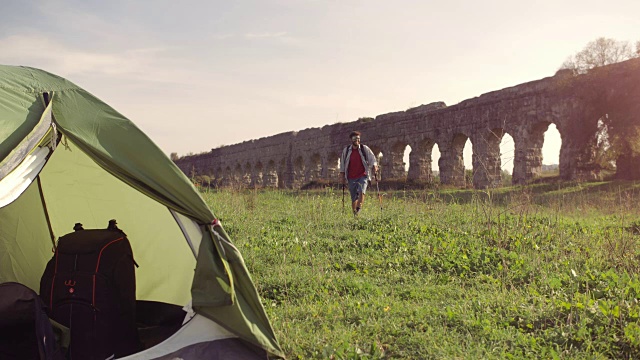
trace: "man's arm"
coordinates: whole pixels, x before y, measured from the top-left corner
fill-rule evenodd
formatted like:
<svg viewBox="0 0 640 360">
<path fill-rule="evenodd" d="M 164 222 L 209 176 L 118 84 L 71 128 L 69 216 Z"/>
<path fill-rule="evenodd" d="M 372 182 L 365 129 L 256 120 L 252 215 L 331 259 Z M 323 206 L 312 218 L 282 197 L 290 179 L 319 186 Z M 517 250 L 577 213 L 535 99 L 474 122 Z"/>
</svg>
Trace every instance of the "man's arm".
<svg viewBox="0 0 640 360">
<path fill-rule="evenodd" d="M 340 182 L 341 184 L 345 184 L 346 183 L 345 172 L 346 171 L 345 166 L 345 160 L 348 147 L 347 147 L 345 148 L 344 148 L 341 155 L 339 171 Z"/>
<path fill-rule="evenodd" d="M 368 146 L 363 146 L 365 150 L 365 152 L 368 158 L 368 161 L 371 165 L 375 174 L 376 173 L 378 172 L 378 167 L 377 160 L 375 155 L 372 151 Z"/>
</svg>

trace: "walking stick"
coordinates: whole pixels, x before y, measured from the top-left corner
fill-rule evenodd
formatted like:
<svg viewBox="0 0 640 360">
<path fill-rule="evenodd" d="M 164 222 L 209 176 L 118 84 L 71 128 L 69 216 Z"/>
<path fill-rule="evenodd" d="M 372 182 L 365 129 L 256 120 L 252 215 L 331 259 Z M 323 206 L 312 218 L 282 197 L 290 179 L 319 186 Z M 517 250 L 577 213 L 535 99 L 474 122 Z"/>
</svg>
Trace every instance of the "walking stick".
<svg viewBox="0 0 640 360">
<path fill-rule="evenodd" d="M 346 184 L 342 183 L 342 207 L 343 213 L 344 215 L 345 207 L 345 185 Z"/>
<path fill-rule="evenodd" d="M 377 173 L 378 172 L 374 173 L 374 177 L 376 181 L 376 183 L 377 195 L 379 200 L 381 212 L 382 214 L 382 196 L 380 195 L 379 188 L 379 181 L 377 177 Z"/>
</svg>

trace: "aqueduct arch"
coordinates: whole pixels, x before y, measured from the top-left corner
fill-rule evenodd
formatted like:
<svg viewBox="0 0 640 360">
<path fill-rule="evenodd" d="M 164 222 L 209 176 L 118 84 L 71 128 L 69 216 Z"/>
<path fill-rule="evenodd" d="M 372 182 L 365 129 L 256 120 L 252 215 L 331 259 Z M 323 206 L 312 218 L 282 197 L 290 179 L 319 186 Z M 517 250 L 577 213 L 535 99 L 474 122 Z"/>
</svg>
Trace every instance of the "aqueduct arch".
<svg viewBox="0 0 640 360">
<path fill-rule="evenodd" d="M 208 153 L 178 158 L 175 162 L 186 175 L 208 174 L 218 184 L 237 182 L 273 187 L 299 187 L 312 180 L 337 178 L 339 159 L 342 149 L 349 144 L 348 134 L 355 129 L 362 132 L 362 142 L 372 148 L 376 155 L 382 154 L 380 161 L 382 178 L 405 178 L 411 180 L 432 181 L 432 150 L 437 143 L 441 155 L 438 161 L 441 183 L 459 186 L 465 185 L 465 170 L 463 160 L 463 149 L 467 140 L 472 143 L 473 184 L 477 189 L 501 185 L 500 139 L 508 133 L 514 141 L 513 170 L 513 184 L 523 184 L 539 176 L 542 164 L 542 148 L 545 132 L 551 124 L 555 124 L 562 138 L 559 169 L 561 178 L 577 180 L 592 179 L 597 176 L 594 165 L 594 145 L 598 130 L 597 122 L 605 113 L 632 119 L 635 125 L 640 123 L 640 58 L 595 69 L 590 74 L 574 76 L 569 71 L 560 71 L 553 76 L 508 88 L 487 93 L 451 106 L 439 102 L 348 123 L 342 123 L 280 134 L 213 149 Z M 627 175 L 640 177 L 636 156 L 619 157 L 618 172 L 623 166 Z M 403 154 L 407 144 L 412 150 L 409 156 L 409 172 L 405 173 Z"/>
</svg>

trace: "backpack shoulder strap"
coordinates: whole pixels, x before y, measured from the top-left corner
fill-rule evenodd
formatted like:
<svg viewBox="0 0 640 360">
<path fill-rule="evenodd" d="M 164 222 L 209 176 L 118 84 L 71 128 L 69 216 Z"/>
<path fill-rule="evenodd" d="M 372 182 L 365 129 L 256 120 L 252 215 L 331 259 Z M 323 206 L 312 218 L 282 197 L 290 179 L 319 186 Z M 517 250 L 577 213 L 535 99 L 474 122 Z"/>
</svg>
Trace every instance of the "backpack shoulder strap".
<svg viewBox="0 0 640 360">
<path fill-rule="evenodd" d="M 360 153 L 366 164 L 364 165 L 367 166 L 368 166 L 368 160 L 364 150 L 364 147 L 367 145 L 361 145 L 359 148 Z"/>
</svg>

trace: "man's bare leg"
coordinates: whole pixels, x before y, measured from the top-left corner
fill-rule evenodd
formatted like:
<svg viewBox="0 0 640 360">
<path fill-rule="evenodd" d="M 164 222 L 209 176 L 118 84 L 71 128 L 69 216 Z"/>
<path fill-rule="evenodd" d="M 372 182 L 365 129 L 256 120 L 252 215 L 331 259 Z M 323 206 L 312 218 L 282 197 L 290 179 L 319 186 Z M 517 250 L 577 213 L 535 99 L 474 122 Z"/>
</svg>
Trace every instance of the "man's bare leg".
<svg viewBox="0 0 640 360">
<path fill-rule="evenodd" d="M 361 192 L 358 198 L 353 204 L 355 213 L 358 213 L 362 207 L 364 200 L 365 194 Z"/>
</svg>

